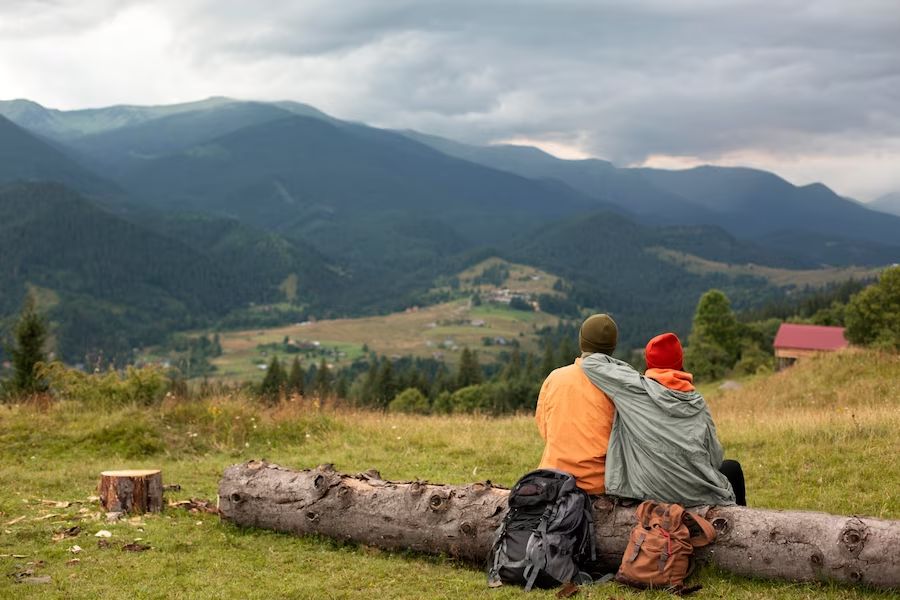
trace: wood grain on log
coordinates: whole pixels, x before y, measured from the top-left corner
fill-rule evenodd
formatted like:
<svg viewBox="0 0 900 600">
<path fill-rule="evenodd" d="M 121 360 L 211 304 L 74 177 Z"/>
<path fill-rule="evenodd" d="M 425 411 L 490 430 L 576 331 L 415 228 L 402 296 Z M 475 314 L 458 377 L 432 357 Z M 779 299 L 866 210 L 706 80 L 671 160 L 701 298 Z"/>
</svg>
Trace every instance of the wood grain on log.
<svg viewBox="0 0 900 600">
<path fill-rule="evenodd" d="M 219 507 L 223 519 L 244 526 L 259 527 L 301 535 L 316 534 L 394 550 L 407 549 L 434 554 L 445 554 L 480 565 L 484 564 L 495 531 L 506 512 L 507 489 L 496 487 L 487 482 L 458 486 L 385 481 L 374 471 L 353 475 L 337 473 L 329 464 L 311 470 L 295 471 L 262 462 L 252 462 L 227 468 L 219 486 Z M 882 588 L 900 588 L 900 522 L 858 517 L 844 517 L 812 512 L 767 510 L 738 507 L 714 507 L 702 511 L 720 532 L 716 543 L 699 551 L 700 557 L 727 571 L 741 575 L 795 581 L 835 581 L 866 584 Z M 593 503 L 598 552 L 609 571 L 617 568 L 634 522 L 634 506 L 627 507 L 601 495 Z"/>
<path fill-rule="evenodd" d="M 107 512 L 119 512 L 137 514 L 142 514 L 148 512 L 161 512 L 163 507 L 163 489 L 161 472 L 157 470 L 123 470 L 119 471 L 102 471 L 98 491 L 101 504 Z"/>
</svg>

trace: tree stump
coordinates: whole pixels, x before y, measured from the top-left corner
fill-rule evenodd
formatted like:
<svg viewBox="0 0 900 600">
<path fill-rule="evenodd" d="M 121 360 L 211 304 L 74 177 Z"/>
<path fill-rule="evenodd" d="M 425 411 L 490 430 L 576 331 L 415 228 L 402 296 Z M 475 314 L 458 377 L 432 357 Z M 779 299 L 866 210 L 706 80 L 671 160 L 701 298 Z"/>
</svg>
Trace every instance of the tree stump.
<svg viewBox="0 0 900 600">
<path fill-rule="evenodd" d="M 102 471 L 98 491 L 101 504 L 107 512 L 117 512 L 137 514 L 142 514 L 148 512 L 161 512 L 163 507 L 163 490 L 161 470 L 119 470 L 121 471 Z"/>
</svg>

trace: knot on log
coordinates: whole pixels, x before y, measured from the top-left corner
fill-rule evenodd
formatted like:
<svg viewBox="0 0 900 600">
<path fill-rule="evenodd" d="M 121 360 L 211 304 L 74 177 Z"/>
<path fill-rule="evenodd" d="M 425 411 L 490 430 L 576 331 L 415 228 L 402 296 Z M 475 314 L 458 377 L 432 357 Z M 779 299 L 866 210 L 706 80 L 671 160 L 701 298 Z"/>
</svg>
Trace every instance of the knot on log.
<svg viewBox="0 0 900 600">
<path fill-rule="evenodd" d="M 468 485 L 468 491 L 474 495 L 479 495 L 484 493 L 492 489 L 492 485 L 490 481 L 483 482 L 478 482 Z"/>
<path fill-rule="evenodd" d="M 856 570 L 851 570 L 848 575 L 849 579 L 854 583 L 858 583 L 862 581 L 863 577 L 861 572 Z"/>
<path fill-rule="evenodd" d="M 465 520 L 460 526 L 460 530 L 463 534 L 467 536 L 474 537 L 476 533 L 476 529 L 475 525 Z"/>
<path fill-rule="evenodd" d="M 854 518 L 849 520 L 841 532 L 840 541 L 844 550 L 852 557 L 858 557 L 864 546 L 868 535 L 868 527 L 859 518 Z"/>
<path fill-rule="evenodd" d="M 375 469 L 370 469 L 366 471 L 361 473 L 360 473 L 359 477 L 365 480 L 369 480 L 382 481 L 381 475 L 379 471 Z"/>
<path fill-rule="evenodd" d="M 426 484 L 421 481 L 417 480 L 409 483 L 409 493 L 414 496 L 422 494 L 426 488 Z"/>
<path fill-rule="evenodd" d="M 447 511 L 449 503 L 448 502 L 449 496 L 443 496 L 439 493 L 435 493 L 430 497 L 429 502 L 429 508 L 433 511 Z"/>
<path fill-rule="evenodd" d="M 824 563 L 824 558 L 823 554 L 819 551 L 815 551 L 809 558 L 810 561 L 814 567 L 821 567 Z"/>
<path fill-rule="evenodd" d="M 310 522 L 314 523 L 318 521 L 319 519 L 319 514 L 313 511 L 308 511 L 305 516 Z"/>
<path fill-rule="evenodd" d="M 731 528 L 731 525 L 728 519 L 724 517 L 715 517 L 711 523 L 720 537 L 727 535 Z"/>
<path fill-rule="evenodd" d="M 230 500 L 234 503 L 239 503 L 243 501 L 243 497 L 238 493 L 237 492 L 233 492 L 230 496 Z"/>
</svg>

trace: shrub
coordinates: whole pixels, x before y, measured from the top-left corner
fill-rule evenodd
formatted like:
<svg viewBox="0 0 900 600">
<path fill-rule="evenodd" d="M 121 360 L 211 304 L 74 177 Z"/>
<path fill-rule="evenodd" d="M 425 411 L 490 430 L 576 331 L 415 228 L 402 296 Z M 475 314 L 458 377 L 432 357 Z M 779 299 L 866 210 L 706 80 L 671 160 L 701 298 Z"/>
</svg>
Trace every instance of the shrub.
<svg viewBox="0 0 900 600">
<path fill-rule="evenodd" d="M 87 373 L 74 369 L 68 368 L 60 362 L 39 363 L 36 368 L 39 376 L 49 381 L 51 392 L 57 396 L 97 406 L 111 407 L 132 404 L 147 406 L 159 403 L 164 397 L 170 385 L 170 380 L 160 368 L 149 366 L 140 368 L 128 367 L 123 373 L 112 369 L 105 372 Z"/>
<path fill-rule="evenodd" d="M 398 412 L 420 414 L 427 414 L 429 411 L 429 405 L 428 400 L 421 391 L 416 388 L 407 388 L 395 397 L 389 404 L 388 408 L 390 412 Z"/>
</svg>

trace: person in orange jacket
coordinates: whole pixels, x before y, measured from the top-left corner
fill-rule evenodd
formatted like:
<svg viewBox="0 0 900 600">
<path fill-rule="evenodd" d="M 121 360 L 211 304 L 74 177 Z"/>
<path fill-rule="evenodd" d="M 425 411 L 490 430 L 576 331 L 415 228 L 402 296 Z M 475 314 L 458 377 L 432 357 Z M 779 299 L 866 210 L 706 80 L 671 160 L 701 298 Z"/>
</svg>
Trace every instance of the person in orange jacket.
<svg viewBox="0 0 900 600">
<path fill-rule="evenodd" d="M 581 368 L 581 356 L 571 364 L 552 371 L 545 380 L 540 391 L 535 417 L 539 431 L 545 445 L 539 468 L 555 469 L 570 473 L 576 478 L 578 487 L 592 495 L 605 493 L 604 478 L 607 447 L 615 413 L 615 408 L 609 397 L 589 380 Z M 615 351 L 618 331 L 615 321 L 606 314 L 596 314 L 585 320 L 580 330 L 579 343 L 582 357 L 598 352 L 610 355 Z"/>
<path fill-rule="evenodd" d="M 683 348 L 679 339 L 674 333 L 663 333 L 651 339 L 645 347 L 645 359 L 647 368 L 644 375 L 670 389 L 682 392 L 690 392 L 694 390 L 692 373 L 684 371 L 683 360 Z M 724 460 L 718 470 L 729 480 L 735 494 L 736 504 L 746 506 L 745 480 L 740 463 L 733 460 Z"/>
</svg>

